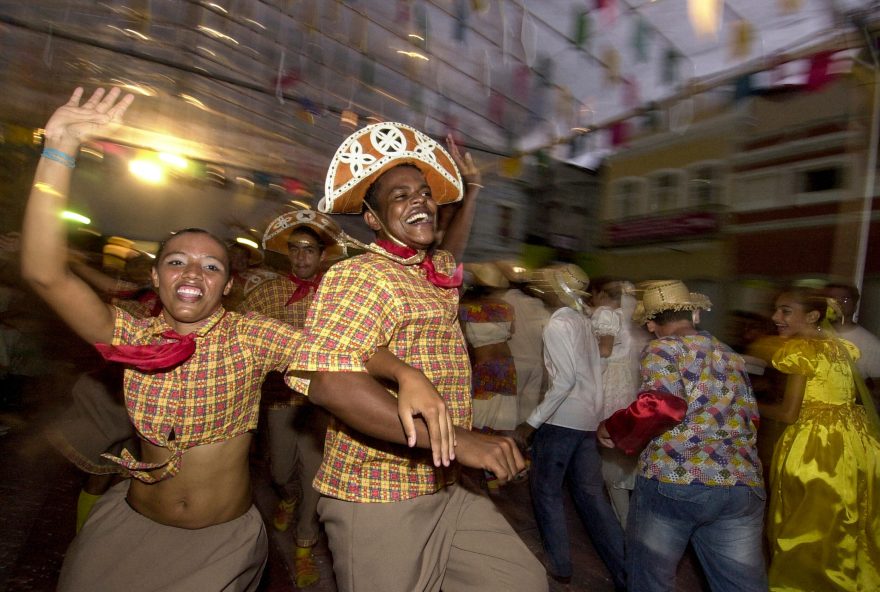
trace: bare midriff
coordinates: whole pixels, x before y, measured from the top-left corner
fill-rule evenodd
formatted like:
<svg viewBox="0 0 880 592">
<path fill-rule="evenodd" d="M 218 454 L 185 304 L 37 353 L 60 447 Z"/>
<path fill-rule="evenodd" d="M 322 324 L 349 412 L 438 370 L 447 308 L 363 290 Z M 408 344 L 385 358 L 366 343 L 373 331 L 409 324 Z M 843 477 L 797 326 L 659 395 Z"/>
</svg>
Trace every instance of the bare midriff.
<svg viewBox="0 0 880 592">
<path fill-rule="evenodd" d="M 511 352 L 507 342 L 481 346 L 473 349 L 473 361 L 475 364 L 488 362 L 499 359 L 511 358 Z"/>
<path fill-rule="evenodd" d="M 246 513 L 252 504 L 248 456 L 253 434 L 249 432 L 225 441 L 197 446 L 187 449 L 182 458 L 179 471 L 175 476 L 150 485 L 132 478 L 127 498 L 128 502 L 134 510 L 146 517 L 159 523 L 180 528 L 198 529 L 230 521 Z M 160 462 L 168 457 L 168 450 L 141 440 L 141 459 L 148 462 Z M 157 469 L 153 474 L 159 475 L 163 469 Z"/>
</svg>

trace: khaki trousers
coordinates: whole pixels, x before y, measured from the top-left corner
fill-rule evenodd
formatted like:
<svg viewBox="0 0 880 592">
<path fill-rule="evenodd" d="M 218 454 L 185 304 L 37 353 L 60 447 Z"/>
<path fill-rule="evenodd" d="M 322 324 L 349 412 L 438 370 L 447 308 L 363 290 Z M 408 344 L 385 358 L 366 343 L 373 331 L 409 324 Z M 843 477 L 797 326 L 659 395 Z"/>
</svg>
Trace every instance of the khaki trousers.
<svg viewBox="0 0 880 592">
<path fill-rule="evenodd" d="M 319 510 L 329 541 L 339 592 L 413 592 L 424 591 L 465 592 L 547 592 L 548 586 L 544 568 L 489 499 L 469 491 L 459 485 L 452 485 L 435 493 L 400 502 L 382 503 L 358 503 L 323 497 L 319 503 Z"/>
</svg>

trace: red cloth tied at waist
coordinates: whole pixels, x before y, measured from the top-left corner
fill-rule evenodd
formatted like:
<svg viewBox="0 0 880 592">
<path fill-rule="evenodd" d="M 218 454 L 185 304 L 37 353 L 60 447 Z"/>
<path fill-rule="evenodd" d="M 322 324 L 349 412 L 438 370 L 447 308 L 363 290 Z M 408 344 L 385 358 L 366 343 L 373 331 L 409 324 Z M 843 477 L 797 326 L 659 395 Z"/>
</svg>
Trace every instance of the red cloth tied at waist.
<svg viewBox="0 0 880 592">
<path fill-rule="evenodd" d="M 428 252 L 425 257 L 417 266 L 426 271 L 426 279 L 435 286 L 446 289 L 457 288 L 462 285 L 463 277 L 463 268 L 461 264 L 457 266 L 453 275 L 449 276 L 436 271 L 430 252 Z M 409 247 L 398 245 L 389 241 L 381 240 L 377 240 L 376 244 L 388 252 L 403 258 L 409 258 L 416 254 L 416 250 Z"/>
<path fill-rule="evenodd" d="M 630 455 L 638 453 L 655 437 L 680 423 L 684 417 L 687 409 L 687 402 L 683 399 L 667 393 L 656 391 L 644 391 L 639 394 L 634 402 L 627 407 L 612 414 L 604 423 L 615 446 Z"/>
<path fill-rule="evenodd" d="M 172 330 L 167 330 L 160 335 L 173 341 L 160 344 L 134 345 L 110 345 L 102 343 L 94 343 L 95 347 L 104 358 L 109 361 L 125 363 L 145 372 L 168 369 L 173 367 L 189 359 L 196 349 L 195 339 L 196 333 L 181 335 Z"/>
</svg>

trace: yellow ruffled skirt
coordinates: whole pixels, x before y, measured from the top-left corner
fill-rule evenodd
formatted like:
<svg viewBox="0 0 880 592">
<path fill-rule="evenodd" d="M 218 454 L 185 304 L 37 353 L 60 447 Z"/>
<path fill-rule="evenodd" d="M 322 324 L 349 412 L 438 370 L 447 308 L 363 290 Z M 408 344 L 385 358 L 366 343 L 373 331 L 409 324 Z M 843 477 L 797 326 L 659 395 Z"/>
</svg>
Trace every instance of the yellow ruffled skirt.
<svg viewBox="0 0 880 592">
<path fill-rule="evenodd" d="M 769 572 L 770 590 L 775 591 L 853 591 L 880 592 L 880 447 L 880 442 L 871 434 L 864 409 L 856 405 L 813 404 L 805 402 L 797 422 L 786 428 L 776 446 L 770 476 L 770 500 L 768 527 L 771 557 Z"/>
</svg>

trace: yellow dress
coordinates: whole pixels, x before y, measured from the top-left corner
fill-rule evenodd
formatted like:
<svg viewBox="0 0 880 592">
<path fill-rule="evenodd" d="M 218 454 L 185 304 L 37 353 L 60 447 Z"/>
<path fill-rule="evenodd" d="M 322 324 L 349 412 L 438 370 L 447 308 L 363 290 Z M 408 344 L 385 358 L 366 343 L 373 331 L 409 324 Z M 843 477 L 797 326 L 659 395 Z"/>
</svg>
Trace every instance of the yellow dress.
<svg viewBox="0 0 880 592">
<path fill-rule="evenodd" d="M 842 339 L 809 339 L 795 338 L 786 342 L 773 358 L 773 365 L 783 373 L 806 375 L 807 381 L 802 407 L 797 421 L 785 429 L 776 446 L 770 475 L 770 502 L 768 524 L 771 558 L 769 573 L 770 589 L 774 591 L 880 591 L 880 455 L 880 440 L 870 429 L 864 408 L 856 404 L 856 389 L 850 365 L 842 347 L 855 359 L 860 351 L 852 344 Z"/>
</svg>

